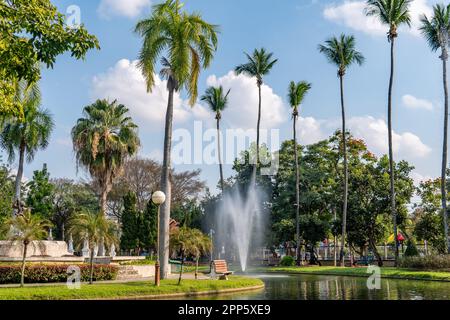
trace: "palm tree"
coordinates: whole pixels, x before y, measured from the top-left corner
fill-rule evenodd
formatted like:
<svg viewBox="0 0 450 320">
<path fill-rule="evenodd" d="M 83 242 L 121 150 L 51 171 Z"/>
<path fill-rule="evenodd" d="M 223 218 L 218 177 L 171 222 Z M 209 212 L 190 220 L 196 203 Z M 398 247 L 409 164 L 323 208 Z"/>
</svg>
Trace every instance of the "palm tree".
<svg viewBox="0 0 450 320">
<path fill-rule="evenodd" d="M 338 67 L 338 75 L 340 82 L 341 110 L 342 118 L 342 133 L 344 164 L 344 196 L 342 222 L 342 231 L 340 257 L 341 266 L 345 266 L 345 261 L 344 248 L 345 244 L 347 215 L 348 191 L 348 166 L 347 155 L 346 122 L 344 96 L 344 77 L 348 68 L 355 63 L 362 65 L 364 61 L 363 55 L 355 49 L 355 38 L 352 36 L 347 36 L 343 34 L 339 37 L 333 37 L 327 40 L 324 45 L 319 45 L 319 51 L 325 55 L 329 62 Z"/>
<path fill-rule="evenodd" d="M 117 244 L 117 227 L 115 223 L 107 219 L 102 212 L 96 213 L 89 212 L 87 213 L 82 213 L 75 216 L 71 219 L 69 226 L 69 232 L 74 236 L 76 241 L 80 244 L 87 240 L 89 244 L 90 256 L 90 284 L 93 284 L 94 270 L 94 257 L 95 245 L 101 241 L 103 241 L 108 245 Z"/>
<path fill-rule="evenodd" d="M 220 124 L 221 116 L 223 111 L 227 106 L 228 101 L 228 97 L 230 90 L 224 95 L 224 91 L 222 86 L 217 87 L 209 87 L 201 98 L 201 100 L 206 102 L 210 108 L 215 114 L 217 133 L 218 153 L 219 159 L 220 181 L 222 193 L 224 190 L 224 181 L 222 163 L 221 155 L 220 134 Z"/>
<path fill-rule="evenodd" d="M 177 0 L 166 0 L 165 2 L 153 6 L 153 11 L 151 16 L 139 22 L 134 30 L 143 38 L 143 45 L 140 53 L 139 64 L 147 83 L 147 90 L 151 92 L 155 82 L 155 74 L 156 62 L 165 51 L 168 58 L 162 58 L 162 66 L 161 75 L 167 79 L 168 101 L 165 123 L 164 152 L 160 188 L 166 195 L 167 200 L 162 206 L 160 224 L 160 243 L 161 279 L 167 278 L 168 268 L 169 225 L 171 202 L 171 189 L 169 177 L 171 170 L 171 148 L 173 113 L 173 100 L 175 92 L 185 88 L 190 98 L 190 104 L 194 106 L 198 93 L 198 80 L 201 69 L 209 67 L 217 47 L 217 39 L 218 27 L 204 21 L 198 13 L 190 14 L 180 11 L 183 5 Z"/>
<path fill-rule="evenodd" d="M 20 286 L 23 287 L 24 285 L 25 268 L 28 246 L 34 242 L 32 241 L 38 241 L 44 239 L 47 235 L 47 229 L 51 227 L 50 221 L 44 219 L 37 215 L 32 215 L 30 210 L 28 209 L 17 215 L 6 220 L 3 224 L 4 231 L 9 233 L 7 237 L 8 240 L 14 242 L 21 242 L 23 246 L 22 262 L 21 267 L 21 279 Z"/>
<path fill-rule="evenodd" d="M 24 81 L 19 81 L 15 83 L 16 88 L 15 99 L 22 107 L 24 112 L 24 117 L 11 116 L 3 119 L 0 134 L 0 146 L 8 153 L 8 159 L 10 163 L 14 162 L 17 154 L 18 158 L 18 168 L 15 181 L 14 206 L 19 213 L 21 210 L 21 183 L 23 176 L 25 161 L 29 163 L 32 162 L 38 150 L 44 149 L 48 146 L 50 137 L 54 127 L 52 116 L 48 110 L 40 108 L 41 100 L 41 94 L 37 83 L 29 84 Z"/>
<path fill-rule="evenodd" d="M 394 177 L 395 177 L 392 140 L 393 133 L 392 130 L 392 98 L 395 63 L 395 40 L 398 36 L 398 29 L 401 25 L 405 24 L 410 27 L 411 25 L 411 19 L 409 11 L 411 0 L 367 0 L 366 14 L 369 16 L 377 16 L 380 22 L 389 26 L 388 36 L 388 40 L 391 46 L 390 51 L 390 60 L 391 60 L 389 85 L 388 94 L 388 134 L 390 177 L 390 187 L 391 213 L 393 220 L 393 224 L 395 239 L 395 266 L 397 266 L 399 254 L 399 244 L 397 236 L 397 219 L 395 194 Z"/>
<path fill-rule="evenodd" d="M 74 150 L 76 154 L 77 165 L 87 169 L 96 183 L 99 187 L 99 201 L 102 214 L 106 214 L 107 202 L 107 197 L 112 187 L 113 181 L 121 172 L 125 161 L 136 153 L 140 145 L 139 137 L 137 133 L 137 126 L 128 115 L 128 110 L 125 106 L 114 101 L 111 103 L 106 100 L 98 100 L 91 105 L 85 107 L 83 113 L 84 117 L 77 120 L 77 124 L 73 128 L 71 132 Z"/>
<path fill-rule="evenodd" d="M 420 29 L 427 40 L 432 51 L 434 52 L 440 49 L 441 51 L 440 59 L 442 60 L 443 72 L 444 102 L 444 130 L 441 175 L 441 199 L 443 212 L 444 230 L 444 235 L 446 240 L 447 250 L 450 254 L 450 242 L 448 236 L 448 221 L 446 181 L 447 156 L 448 142 L 448 121 L 449 103 L 447 79 L 447 71 L 448 51 L 450 32 L 450 4 L 446 6 L 438 4 L 433 7 L 434 14 L 430 21 L 426 15 L 421 16 L 421 21 L 422 25 Z"/>
<path fill-rule="evenodd" d="M 263 84 L 263 77 L 268 75 L 273 66 L 277 63 L 278 59 L 272 59 L 274 53 L 269 53 L 263 48 L 259 49 L 255 49 L 252 55 L 245 53 L 248 61 L 244 64 L 239 65 L 235 69 L 236 74 L 245 74 L 251 77 L 255 77 L 257 81 L 257 84 L 259 96 L 257 128 L 256 156 L 256 168 L 260 163 L 260 152 L 259 148 L 260 144 L 260 135 L 261 113 L 262 100 L 261 93 L 261 88 Z"/>
<path fill-rule="evenodd" d="M 300 200 L 300 178 L 299 173 L 298 150 L 296 128 L 299 112 L 298 108 L 302 103 L 307 93 L 311 88 L 311 84 L 305 81 L 300 82 L 296 84 L 293 80 L 289 85 L 288 94 L 288 99 L 291 106 L 293 110 L 292 112 L 293 122 L 293 129 L 294 151 L 295 160 L 296 180 L 296 244 L 296 249 L 297 265 L 301 265 L 300 238 L 299 218 Z"/>
</svg>

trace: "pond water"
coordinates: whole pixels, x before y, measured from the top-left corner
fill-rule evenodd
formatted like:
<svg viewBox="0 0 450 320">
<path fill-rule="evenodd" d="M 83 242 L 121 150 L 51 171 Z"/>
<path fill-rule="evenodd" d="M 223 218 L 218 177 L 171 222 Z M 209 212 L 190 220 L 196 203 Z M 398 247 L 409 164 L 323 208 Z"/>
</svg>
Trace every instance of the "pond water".
<svg viewBox="0 0 450 320">
<path fill-rule="evenodd" d="M 213 297 L 204 297 L 200 299 L 247 300 L 357 300 L 450 300 L 450 282 L 424 281 L 385 279 L 381 279 L 381 289 L 377 290 L 369 290 L 366 282 L 368 278 L 356 277 L 326 276 L 316 275 L 294 275 L 255 274 L 247 276 L 260 278 L 265 284 L 265 288 L 261 290 L 252 292 L 232 294 Z"/>
</svg>

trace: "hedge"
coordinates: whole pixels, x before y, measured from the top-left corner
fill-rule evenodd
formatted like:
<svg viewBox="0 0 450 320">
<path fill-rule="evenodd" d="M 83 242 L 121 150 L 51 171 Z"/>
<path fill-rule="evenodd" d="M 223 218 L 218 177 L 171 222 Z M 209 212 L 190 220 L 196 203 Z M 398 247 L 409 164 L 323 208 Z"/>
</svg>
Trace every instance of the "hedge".
<svg viewBox="0 0 450 320">
<path fill-rule="evenodd" d="M 25 266 L 25 283 L 49 283 L 66 282 L 68 275 L 67 270 L 69 265 L 34 264 Z M 11 284 L 20 283 L 21 273 L 21 269 L 20 265 L 0 265 L 0 284 Z M 119 268 L 116 266 L 95 264 L 93 277 L 94 281 L 112 280 L 116 279 Z M 89 281 L 90 275 L 90 268 L 89 264 L 77 264 L 76 266 L 80 268 L 81 274 L 81 281 Z"/>
<path fill-rule="evenodd" d="M 426 255 L 428 256 L 423 256 L 403 257 L 399 262 L 399 266 L 403 268 L 407 268 L 427 270 L 446 270 L 444 271 L 450 270 L 450 255 Z"/>
</svg>

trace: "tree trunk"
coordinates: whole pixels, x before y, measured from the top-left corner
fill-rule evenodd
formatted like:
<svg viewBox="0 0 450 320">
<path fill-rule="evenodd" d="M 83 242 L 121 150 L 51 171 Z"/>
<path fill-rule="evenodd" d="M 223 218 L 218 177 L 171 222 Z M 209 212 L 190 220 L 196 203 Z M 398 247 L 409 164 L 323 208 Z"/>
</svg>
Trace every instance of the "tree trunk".
<svg viewBox="0 0 450 320">
<path fill-rule="evenodd" d="M 89 284 L 93 284 L 94 269 L 94 265 L 93 261 L 94 257 L 94 248 L 92 247 L 90 251 L 90 277 Z"/>
<path fill-rule="evenodd" d="M 377 260 L 378 266 L 381 267 L 383 266 L 383 260 L 380 255 L 376 246 L 376 243 L 375 243 L 372 238 L 370 241 L 369 239 L 369 244 Z"/>
<path fill-rule="evenodd" d="M 178 281 L 178 285 L 182 284 L 181 283 L 183 271 L 184 261 L 184 253 L 182 253 L 181 256 L 181 263 L 179 277 Z"/>
<path fill-rule="evenodd" d="M 393 221 L 393 227 L 395 242 L 395 260 L 394 264 L 397 268 L 399 255 L 397 232 L 397 216 L 396 209 L 395 188 L 394 183 L 395 179 L 394 162 L 393 156 L 392 129 L 392 96 L 394 76 L 394 51 L 395 37 L 391 37 L 391 59 L 390 78 L 389 82 L 388 103 L 388 135 L 389 157 L 390 183 L 391 213 Z"/>
<path fill-rule="evenodd" d="M 444 236 L 446 240 L 447 252 L 450 253 L 450 242 L 448 236 L 448 217 L 447 206 L 446 175 L 447 164 L 448 134 L 448 97 L 447 74 L 447 50 L 443 49 L 442 55 L 443 69 L 443 81 L 445 100 L 444 108 L 445 112 L 444 117 L 444 126 L 443 149 L 442 159 L 441 180 L 441 197 L 443 213 L 444 231 Z"/>
<path fill-rule="evenodd" d="M 171 204 L 171 188 L 170 181 L 171 159 L 172 128 L 173 116 L 173 105 L 174 87 L 170 85 L 169 90 L 168 103 L 166 115 L 164 145 L 164 153 L 162 170 L 160 187 L 166 196 L 166 201 L 161 205 L 159 231 L 159 258 L 161 267 L 160 271 L 161 279 L 166 279 L 168 275 L 169 262 L 168 264 L 169 256 L 169 228 Z"/>
<path fill-rule="evenodd" d="M 25 268 L 26 260 L 27 250 L 29 243 L 24 241 L 23 244 L 24 248 L 23 249 L 23 254 L 21 268 L 21 278 L 20 287 L 22 287 L 24 286 Z"/>
<path fill-rule="evenodd" d="M 198 277 L 198 272 L 199 262 L 199 258 L 197 255 L 196 260 L 195 274 L 195 278 L 197 281 Z"/>
<path fill-rule="evenodd" d="M 299 221 L 299 211 L 300 199 L 299 192 L 300 185 L 299 187 L 300 180 L 299 173 L 298 150 L 296 132 L 296 125 L 298 114 L 295 112 L 293 119 L 293 129 L 294 151 L 295 162 L 296 178 L 296 203 L 295 207 L 296 213 L 296 260 L 297 267 L 301 265 L 301 245 Z"/>
<path fill-rule="evenodd" d="M 340 263 L 343 268 L 345 265 L 345 252 L 344 254 L 346 232 L 347 214 L 348 190 L 348 171 L 347 152 L 346 129 L 345 105 L 344 102 L 344 92 L 343 75 L 340 75 L 340 89 L 341 101 L 342 123 L 342 136 L 343 144 L 344 166 L 344 200 L 343 205 L 342 228 L 341 248 L 340 255 Z"/>
<path fill-rule="evenodd" d="M 20 202 L 21 196 L 21 183 L 23 175 L 24 167 L 25 147 L 25 143 L 22 141 L 19 148 L 19 164 L 15 182 L 15 190 L 14 201 L 14 205 L 18 205 L 17 206 L 16 210 L 13 211 L 13 215 L 20 212 L 21 210 L 21 206 Z"/>
<path fill-rule="evenodd" d="M 221 151 L 220 130 L 220 119 L 221 118 L 217 117 L 217 133 L 218 151 L 219 163 L 220 177 L 220 181 L 222 193 L 224 190 L 224 184 L 223 169 Z"/>
<path fill-rule="evenodd" d="M 256 166 L 257 168 L 260 164 L 260 134 L 261 114 L 262 103 L 261 88 L 261 84 L 258 83 L 259 100 L 258 111 L 257 130 L 257 146 L 256 153 Z"/>
<path fill-rule="evenodd" d="M 102 188 L 99 201 L 101 213 L 102 214 L 105 216 L 106 216 L 107 208 L 107 201 L 108 191 L 106 186 L 102 186 Z"/>
</svg>

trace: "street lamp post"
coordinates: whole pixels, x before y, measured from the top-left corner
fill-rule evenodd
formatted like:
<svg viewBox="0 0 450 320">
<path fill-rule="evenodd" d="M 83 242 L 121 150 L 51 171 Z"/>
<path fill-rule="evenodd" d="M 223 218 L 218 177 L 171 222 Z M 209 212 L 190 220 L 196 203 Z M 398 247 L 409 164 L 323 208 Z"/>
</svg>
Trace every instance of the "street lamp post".
<svg viewBox="0 0 450 320">
<path fill-rule="evenodd" d="M 157 205 L 158 210 L 157 211 L 157 238 L 156 255 L 157 259 L 155 265 L 155 284 L 156 286 L 160 286 L 160 270 L 159 245 L 160 245 L 159 241 L 160 219 L 160 205 L 164 203 L 166 198 L 165 194 L 161 191 L 157 191 L 153 193 L 152 198 L 152 202 Z"/>
</svg>

